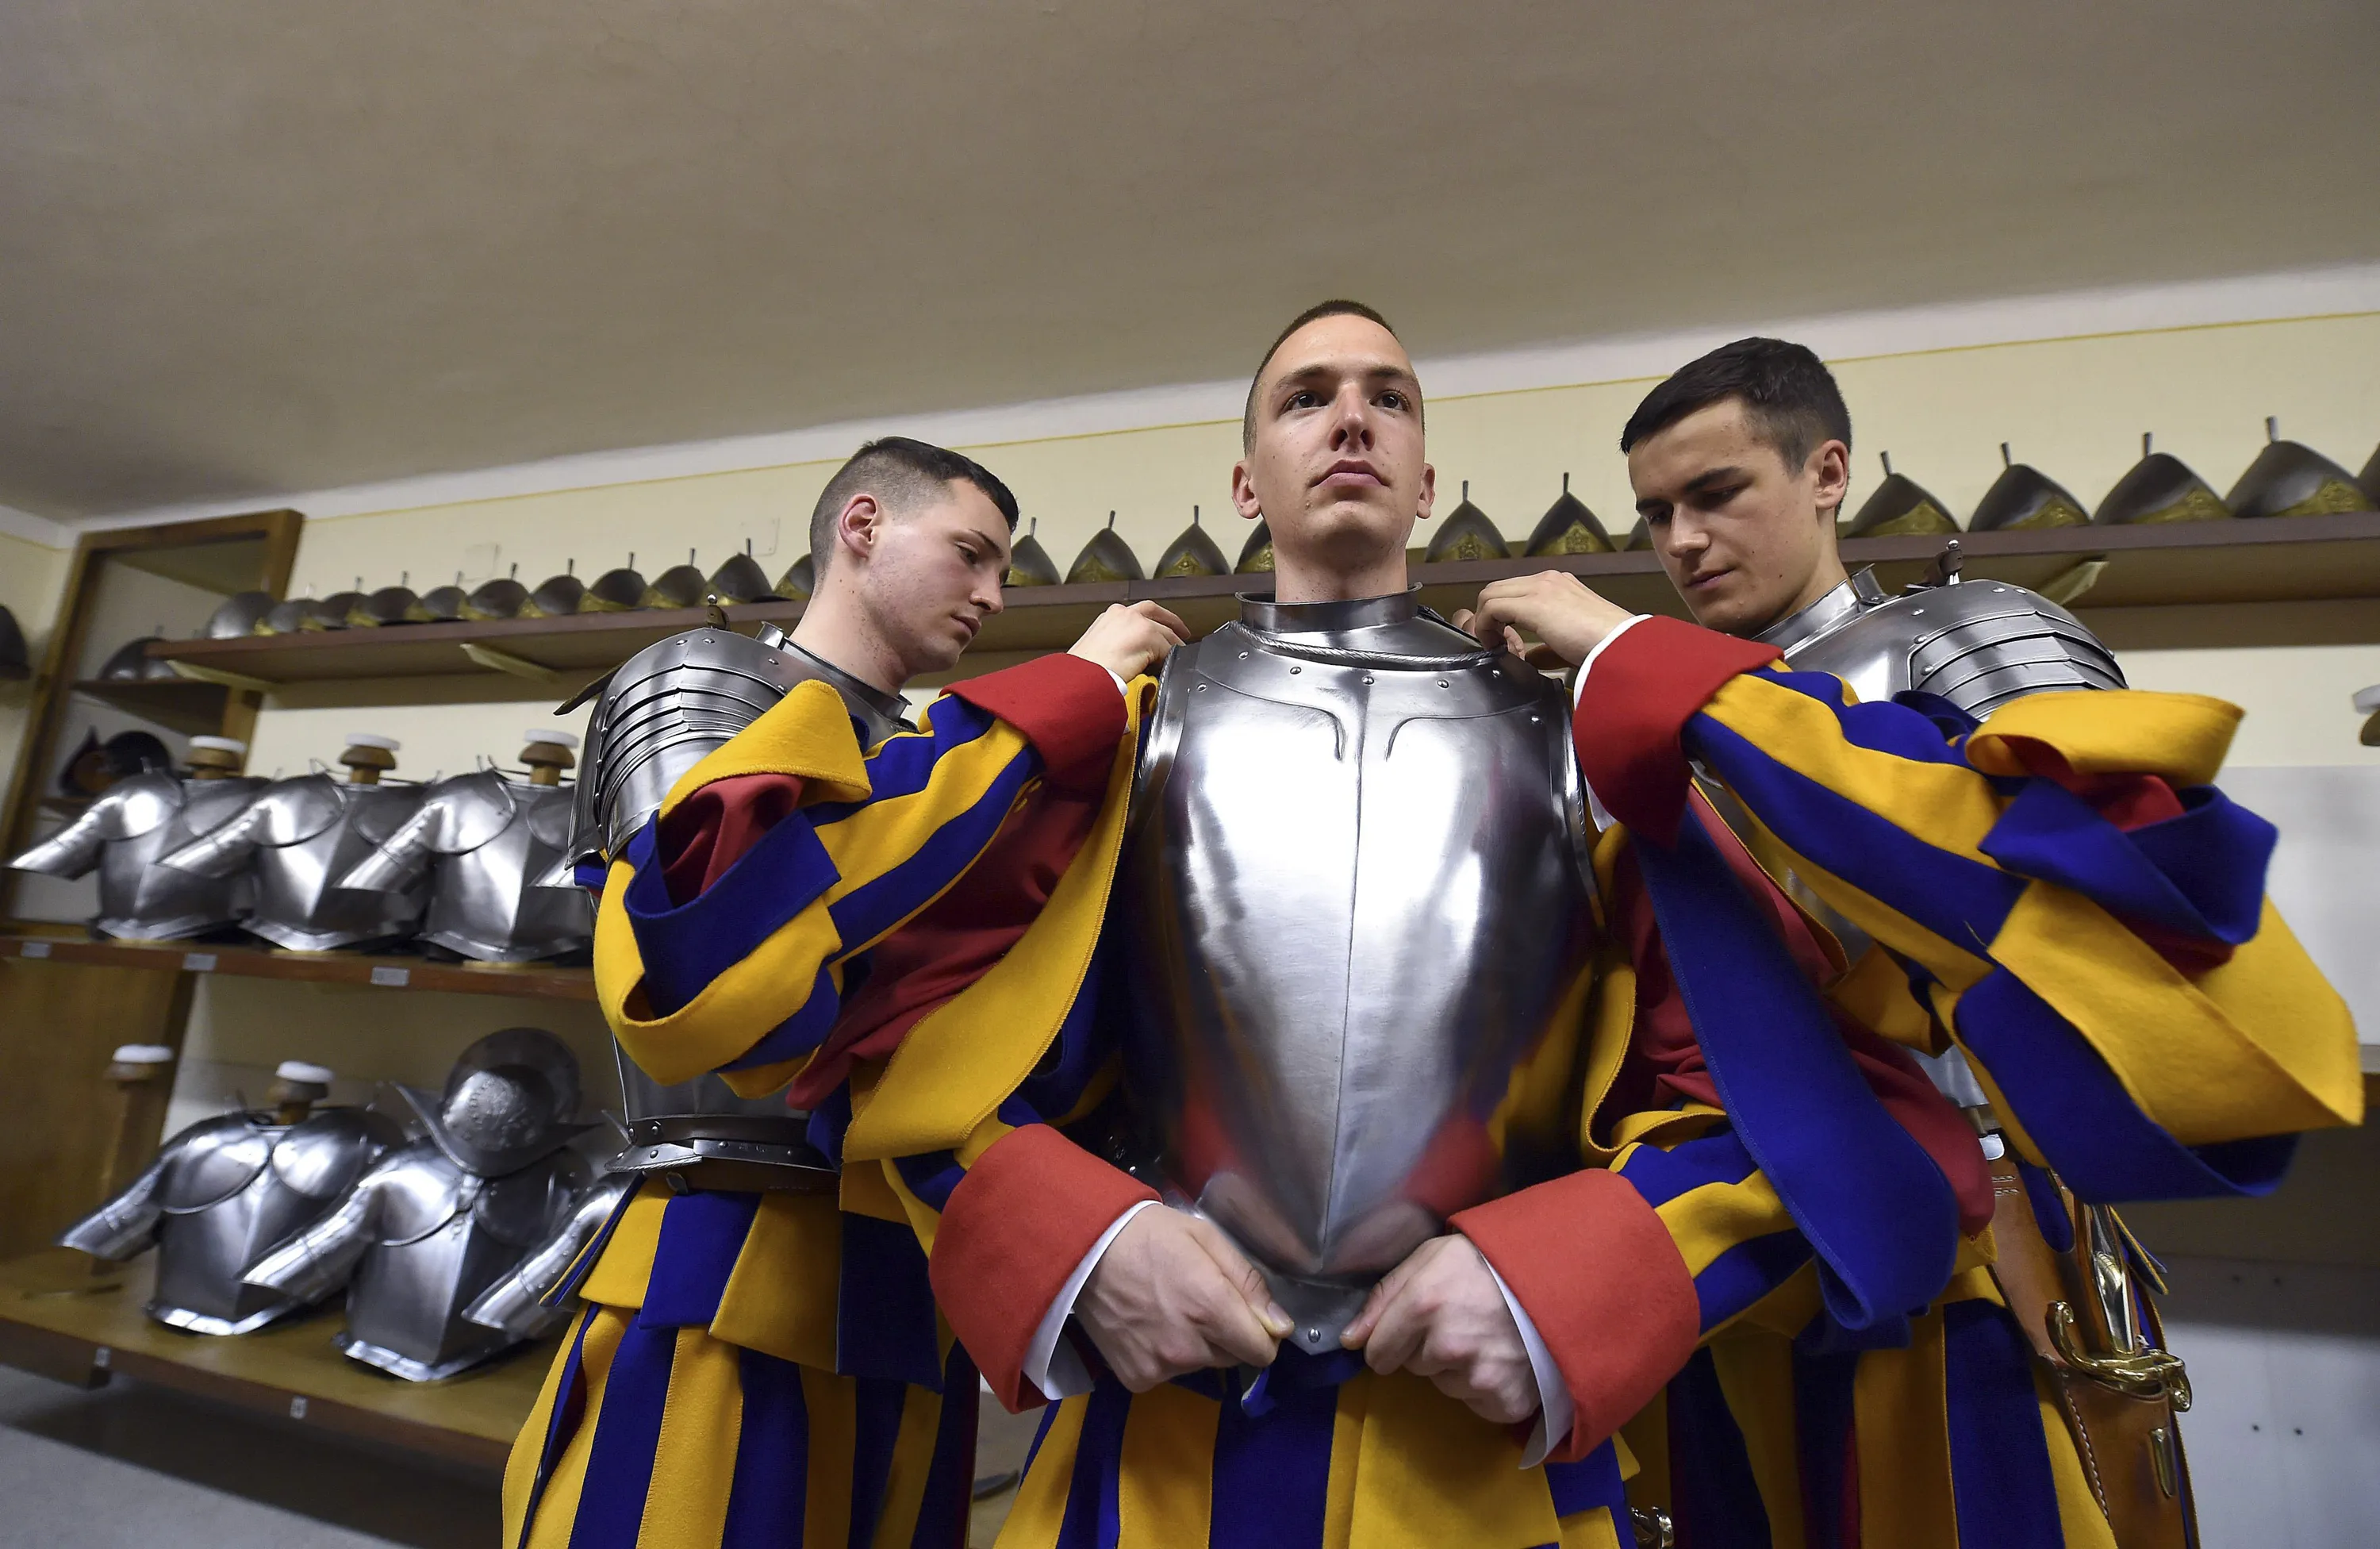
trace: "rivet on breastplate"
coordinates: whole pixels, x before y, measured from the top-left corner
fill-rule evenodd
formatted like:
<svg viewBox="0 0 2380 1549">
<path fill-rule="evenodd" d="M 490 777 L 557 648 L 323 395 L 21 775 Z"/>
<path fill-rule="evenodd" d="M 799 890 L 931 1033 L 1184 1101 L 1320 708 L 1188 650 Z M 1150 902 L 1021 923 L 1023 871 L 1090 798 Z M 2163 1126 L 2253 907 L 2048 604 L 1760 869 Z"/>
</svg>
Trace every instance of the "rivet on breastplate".
<svg viewBox="0 0 2380 1549">
<path fill-rule="evenodd" d="M 1375 681 L 1374 676 L 1368 675 L 1364 675 L 1361 679 L 1362 684 L 1366 685 L 1372 685 Z"/>
<path fill-rule="evenodd" d="M 1202 692 L 1207 690 L 1208 685 L 1204 683 L 1196 684 L 1196 691 Z"/>
<path fill-rule="evenodd" d="M 1238 654 L 1240 659 L 1246 659 L 1250 653 L 1246 651 L 1241 651 Z"/>
<path fill-rule="evenodd" d="M 1437 687 L 1442 689 L 1449 688 L 1449 681 L 1445 679 L 1440 679 L 1437 681 Z"/>
<path fill-rule="evenodd" d="M 1539 724 L 1542 720 L 1541 714 L 1531 714 L 1530 720 L 1532 724 Z"/>
<path fill-rule="evenodd" d="M 1302 666 L 1295 665 L 1292 665 L 1289 669 L 1292 675 L 1295 675 L 1302 672 Z"/>
</svg>

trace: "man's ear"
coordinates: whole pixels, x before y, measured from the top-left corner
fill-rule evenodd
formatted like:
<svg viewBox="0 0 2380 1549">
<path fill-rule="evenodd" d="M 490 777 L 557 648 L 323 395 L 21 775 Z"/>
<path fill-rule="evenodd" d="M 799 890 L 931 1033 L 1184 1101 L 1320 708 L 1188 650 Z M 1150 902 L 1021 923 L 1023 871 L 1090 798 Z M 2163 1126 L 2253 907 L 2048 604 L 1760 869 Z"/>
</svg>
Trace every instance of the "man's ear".
<svg viewBox="0 0 2380 1549">
<path fill-rule="evenodd" d="M 864 559 L 870 555 L 885 518 L 883 511 L 873 494 L 863 491 L 853 495 L 838 516 L 835 530 L 839 546 Z"/>
<path fill-rule="evenodd" d="M 1814 502 L 1819 513 L 1831 520 L 1840 518 L 1842 506 L 1847 498 L 1850 477 L 1849 449 L 1845 442 L 1830 438 L 1813 450 L 1804 469 L 1812 482 Z"/>
<path fill-rule="evenodd" d="M 1420 491 L 1416 519 L 1426 521 L 1432 516 L 1435 497 L 1435 467 L 1426 462 L 1421 470 Z"/>
<path fill-rule="evenodd" d="M 1245 457 L 1234 464 L 1232 473 L 1232 500 L 1236 511 L 1245 519 L 1252 521 L 1261 519 L 1264 514 L 1250 477 L 1248 461 Z"/>
</svg>

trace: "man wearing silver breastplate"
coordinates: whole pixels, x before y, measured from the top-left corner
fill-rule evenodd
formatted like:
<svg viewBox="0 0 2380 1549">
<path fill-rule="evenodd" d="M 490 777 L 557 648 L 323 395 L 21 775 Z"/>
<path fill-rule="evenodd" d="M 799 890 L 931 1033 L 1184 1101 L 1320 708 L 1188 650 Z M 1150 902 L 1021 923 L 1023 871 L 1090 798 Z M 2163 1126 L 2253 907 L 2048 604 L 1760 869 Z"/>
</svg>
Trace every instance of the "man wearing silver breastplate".
<svg viewBox="0 0 2380 1549">
<path fill-rule="evenodd" d="M 330 1070 L 293 1060 L 278 1067 L 268 1109 L 230 1113 L 198 1122 L 169 1139 L 144 1172 L 118 1195 L 61 1235 L 60 1243 L 113 1262 L 130 1259 L 153 1245 L 159 1249 L 156 1286 L 146 1311 L 159 1321 L 200 1334 L 234 1335 L 249 1333 L 338 1289 L 336 1280 L 296 1294 L 244 1282 L 247 1270 L 278 1244 L 322 1218 L 376 1159 L 403 1138 L 397 1124 L 369 1108 L 315 1106 L 329 1093 Z"/>
<path fill-rule="evenodd" d="M 508 1544 L 636 1543 L 642 1549 L 713 1549 L 729 1522 L 734 1541 L 944 1544 L 963 1537 L 972 1485 L 976 1372 L 935 1318 L 923 1255 L 880 1171 L 837 1174 L 839 1135 L 850 1113 L 840 1073 L 931 1010 L 952 962 L 999 952 L 1014 903 L 985 907 L 962 880 L 987 846 L 1023 859 L 1005 877 L 1063 865 L 1109 774 L 1126 716 L 1119 685 L 1178 640 L 1161 609 L 1111 610 L 1072 653 L 961 683 L 912 727 L 899 691 L 916 675 L 946 672 L 999 606 L 1016 503 L 999 480 L 966 457 L 901 437 L 868 445 L 826 485 L 811 518 L 818 587 L 792 637 L 696 630 L 653 646 L 615 673 L 595 705 L 574 848 L 601 890 L 595 956 L 599 995 L 622 1049 L 631 1140 L 609 1183 L 621 1201 L 609 1216 L 584 1211 L 531 1261 L 587 1302 L 515 1449 L 504 1485 Z M 470 1309 L 483 1322 L 534 1318 L 528 1266 Z"/>
<path fill-rule="evenodd" d="M 245 911 L 249 890 L 242 877 L 203 877 L 159 866 L 158 860 L 237 815 L 266 782 L 238 774 L 247 745 L 234 739 L 199 735 L 190 738 L 187 777 L 154 772 L 134 774 L 106 788 L 77 820 L 7 862 L 12 869 L 73 878 L 99 869 L 100 909 L 91 927 L 99 935 L 133 940 L 183 939 L 233 927 Z"/>
<path fill-rule="evenodd" d="M 1026 933 L 885 1057 L 850 1069 L 844 1188 L 874 1160 L 928 1246 L 937 1302 L 1004 1403 L 1056 1399 L 1002 1543 L 1540 1545 L 1660 1540 L 1668 1513 L 1695 1544 L 1769 1542 L 1772 1519 L 1826 1543 L 2107 1542 L 2071 1440 L 2041 1431 L 2032 1370 L 1984 1268 L 1995 1184 L 1974 1131 L 1907 1052 L 1938 1018 L 2050 1163 L 2111 1194 L 2253 1190 L 2277 1177 L 2294 1130 L 2352 1120 L 2361 1094 L 2344 1008 L 2262 901 L 2268 830 L 2206 788 L 2232 714 L 2205 701 L 2108 689 L 2077 717 L 2040 694 L 1998 708 L 2007 737 L 1956 731 L 1951 702 L 1846 706 L 1834 678 L 1772 671 L 1778 649 L 1670 620 L 1634 624 L 1587 667 L 1576 706 L 1503 648 L 1509 625 L 1579 662 L 1625 615 L 1588 632 L 1491 587 L 1474 640 L 1416 609 L 1405 579 L 1405 540 L 1432 502 L 1418 382 L 1395 336 L 1368 308 L 1332 302 L 1293 322 L 1252 382 L 1235 503 L 1272 531 L 1278 592 L 1166 665 L 1131 781 L 1111 781 L 1096 827 Z M 1860 970 L 1692 793 L 1692 758 L 1797 860 L 1793 871 L 1895 953 Z M 1762 441 L 1782 518 L 1831 523 L 1844 445 Z M 2227 1068 L 2224 1102 L 2139 1058 L 2143 1038 Z M 1731 596 L 1716 562 L 1684 567 L 1691 598 Z M 1587 834 L 1581 775 L 1617 821 Z M 2159 729 L 2129 766 L 2113 735 Z M 1763 785 L 1742 745 L 1791 768 Z"/>
<path fill-rule="evenodd" d="M 326 1215 L 291 1237 L 247 1270 L 245 1282 L 304 1301 L 319 1300 L 347 1286 L 346 1325 L 334 1342 L 351 1358 L 414 1382 L 442 1380 L 487 1360 L 514 1343 L 516 1336 L 465 1319 L 464 1309 L 573 1211 L 590 1170 L 569 1143 L 589 1127 L 574 1122 L 579 1090 L 577 1060 L 552 1032 L 513 1027 L 480 1038 L 456 1060 L 438 1094 L 400 1087 L 427 1135 L 380 1158 Z"/>
</svg>

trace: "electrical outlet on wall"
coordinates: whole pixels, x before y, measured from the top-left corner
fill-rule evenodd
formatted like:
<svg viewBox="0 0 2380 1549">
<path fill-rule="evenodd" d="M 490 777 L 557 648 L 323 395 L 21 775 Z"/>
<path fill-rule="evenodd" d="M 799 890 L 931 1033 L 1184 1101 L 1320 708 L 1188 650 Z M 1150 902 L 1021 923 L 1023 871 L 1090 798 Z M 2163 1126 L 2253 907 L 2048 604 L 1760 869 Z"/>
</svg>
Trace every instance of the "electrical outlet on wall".
<svg viewBox="0 0 2380 1549">
<path fill-rule="evenodd" d="M 468 583 L 489 579 L 496 576 L 501 554 L 501 545 L 494 543 L 468 545 L 462 553 L 463 580 Z"/>
</svg>

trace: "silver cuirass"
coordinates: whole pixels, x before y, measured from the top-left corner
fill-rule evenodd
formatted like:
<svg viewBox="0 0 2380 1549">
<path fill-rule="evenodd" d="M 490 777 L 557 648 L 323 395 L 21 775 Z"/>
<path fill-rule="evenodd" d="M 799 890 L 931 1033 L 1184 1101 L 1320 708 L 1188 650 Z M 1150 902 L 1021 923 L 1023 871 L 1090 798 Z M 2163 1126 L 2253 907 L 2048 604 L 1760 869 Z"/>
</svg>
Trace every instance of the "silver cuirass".
<svg viewBox="0 0 2380 1549">
<path fill-rule="evenodd" d="M 275 1245 L 321 1220 L 381 1154 L 403 1138 L 395 1123 L 368 1109 L 336 1107 L 318 1110 L 293 1126 L 279 1124 L 264 1112 L 234 1113 L 201 1121 L 174 1136 L 134 1184 L 61 1236 L 60 1243 L 108 1260 L 130 1259 L 153 1243 L 160 1250 L 156 1285 L 148 1312 L 159 1321 L 200 1333 L 229 1336 L 249 1332 L 317 1299 L 244 1283 L 245 1271 Z"/>
<path fill-rule="evenodd" d="M 346 1326 L 335 1342 L 351 1358 L 411 1381 L 438 1381 L 485 1360 L 516 1341 L 503 1330 L 467 1319 L 465 1311 L 567 1219 L 592 1170 L 570 1143 L 588 1128 L 571 1121 L 578 1101 L 577 1061 L 557 1039 L 540 1029 L 515 1028 L 490 1034 L 464 1052 L 438 1094 L 400 1087 L 427 1136 L 382 1157 L 328 1213 L 249 1268 L 249 1283 L 300 1299 L 314 1300 L 347 1287 Z"/>
<path fill-rule="evenodd" d="M 335 885 L 410 817 L 422 800 L 421 786 L 353 783 L 318 773 L 268 784 L 234 817 L 203 836 L 162 857 L 160 864 L 202 876 L 222 878 L 248 874 L 254 891 L 245 928 L 280 946 L 294 950 L 327 950 L 410 934 L 427 901 L 426 882 L 395 893 L 350 891 Z"/>
<path fill-rule="evenodd" d="M 209 877 L 161 867 L 157 860 L 235 817 L 266 783 L 257 778 L 185 779 L 159 772 L 134 775 L 108 787 L 73 823 L 7 862 L 12 868 L 63 877 L 79 877 L 98 868 L 101 910 L 91 925 L 102 935 L 132 940 L 176 940 L 238 923 L 248 896 L 241 877 Z"/>
<path fill-rule="evenodd" d="M 1489 1122 L 1518 1065 L 1548 1032 L 1558 1007 L 1587 971 L 1592 935 L 1586 837 L 1566 699 L 1559 684 L 1421 612 L 1411 595 L 1292 606 L 1244 598 L 1242 618 L 1169 659 L 1145 743 L 1119 887 L 1133 1013 L 1126 1041 L 1126 1079 L 1173 1190 L 1231 1234 L 1264 1269 L 1305 1348 L 1330 1349 L 1372 1283 L 1461 1209 L 1506 1191 L 1527 1165 L 1500 1151 Z"/>
<path fill-rule="evenodd" d="M 568 842 L 573 792 L 569 787 L 540 786 L 488 769 L 431 783 L 415 811 L 339 882 L 340 888 L 401 896 L 429 881 L 430 898 L 419 938 L 475 960 L 523 963 L 583 949 L 592 937 L 592 911 L 583 892 L 532 885 L 563 858 Z"/>
</svg>

